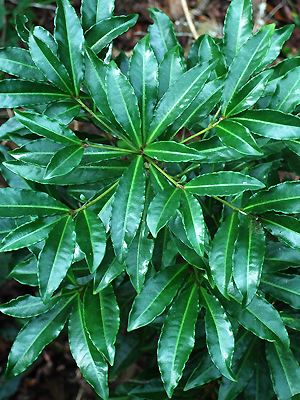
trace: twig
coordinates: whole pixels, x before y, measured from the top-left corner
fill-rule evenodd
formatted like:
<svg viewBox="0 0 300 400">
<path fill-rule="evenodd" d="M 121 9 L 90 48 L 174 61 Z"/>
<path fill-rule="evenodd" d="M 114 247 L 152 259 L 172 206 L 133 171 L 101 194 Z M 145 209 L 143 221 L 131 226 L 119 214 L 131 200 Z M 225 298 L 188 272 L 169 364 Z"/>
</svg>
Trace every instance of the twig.
<svg viewBox="0 0 300 400">
<path fill-rule="evenodd" d="M 190 30 L 195 40 L 198 39 L 199 35 L 195 26 L 192 16 L 188 7 L 187 0 L 181 0 L 182 7 L 188 24 Z"/>
</svg>

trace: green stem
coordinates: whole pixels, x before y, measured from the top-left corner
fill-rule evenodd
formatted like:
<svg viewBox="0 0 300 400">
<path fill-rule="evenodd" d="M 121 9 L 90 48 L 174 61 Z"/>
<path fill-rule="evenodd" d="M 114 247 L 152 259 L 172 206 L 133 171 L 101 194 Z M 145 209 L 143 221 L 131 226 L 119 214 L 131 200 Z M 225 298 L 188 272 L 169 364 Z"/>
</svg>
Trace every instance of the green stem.
<svg viewBox="0 0 300 400">
<path fill-rule="evenodd" d="M 119 181 L 116 181 L 113 185 L 109 187 L 106 191 L 102 193 L 94 199 L 89 202 L 88 202 L 81 207 L 75 210 L 74 209 L 74 213 L 78 214 L 77 213 L 86 209 L 89 207 L 93 206 L 95 204 L 104 197 L 108 194 L 118 185 Z"/>
<path fill-rule="evenodd" d="M 198 132 L 193 135 L 186 138 L 179 143 L 183 144 L 205 133 L 209 131 L 218 125 L 223 119 L 224 118 L 221 118 L 217 121 L 209 124 L 207 128 L 203 129 L 203 130 Z"/>
<path fill-rule="evenodd" d="M 212 196 L 214 199 L 220 202 L 229 207 L 235 211 L 236 211 L 244 215 L 248 215 L 245 211 L 235 206 L 223 199 L 217 196 Z"/>
<path fill-rule="evenodd" d="M 189 172 L 194 171 L 192 170 L 196 169 L 200 167 L 200 164 L 195 164 L 197 165 L 192 165 L 186 168 L 185 170 L 175 176 L 178 178 L 182 177 L 184 175 Z"/>
<path fill-rule="evenodd" d="M 85 142 L 88 148 L 89 147 L 98 148 L 110 150 L 112 149 L 112 146 L 105 145 L 92 143 L 88 142 Z M 126 149 L 117 147 L 113 147 L 113 150 L 122 153 L 128 153 L 139 154 L 138 152 L 130 149 Z"/>
<path fill-rule="evenodd" d="M 146 160 L 152 165 L 174 185 L 179 188 L 183 188 L 182 185 L 171 176 L 167 173 L 161 168 L 151 159 L 147 157 L 146 156 Z"/>
</svg>

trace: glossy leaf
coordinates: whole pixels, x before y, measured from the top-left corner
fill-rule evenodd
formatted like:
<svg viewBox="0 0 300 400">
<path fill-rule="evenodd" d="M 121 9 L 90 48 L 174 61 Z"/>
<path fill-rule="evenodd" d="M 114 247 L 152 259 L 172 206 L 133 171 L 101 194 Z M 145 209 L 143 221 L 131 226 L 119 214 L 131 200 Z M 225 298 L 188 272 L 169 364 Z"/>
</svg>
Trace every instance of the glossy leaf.
<svg viewBox="0 0 300 400">
<path fill-rule="evenodd" d="M 178 296 L 172 305 L 168 313 L 162 329 L 158 344 L 158 363 L 161 375 L 167 394 L 171 398 L 174 390 L 178 384 L 183 372 L 185 365 L 194 346 L 195 340 L 195 326 L 199 310 L 199 300 L 198 289 L 196 285 L 188 285 Z"/>
<path fill-rule="evenodd" d="M 107 287 L 107 288 L 94 295 L 90 289 L 87 289 L 85 293 L 83 305 L 84 309 L 84 321 L 91 340 L 98 351 L 108 360 L 111 365 L 113 365 L 115 353 L 115 346 L 114 346 L 119 327 L 120 320 L 119 315 L 119 309 L 112 285 Z"/>
<path fill-rule="evenodd" d="M 38 271 L 40 292 L 42 297 L 45 302 L 49 300 L 62 281 L 65 277 L 72 262 L 75 246 L 75 242 L 74 223 L 71 216 L 69 216 L 64 218 L 56 224 L 55 228 L 51 231 L 39 256 L 38 261 Z"/>
<path fill-rule="evenodd" d="M 133 161 L 120 180 L 119 183 L 112 207 L 112 215 L 111 234 L 115 252 L 118 257 L 121 261 L 125 258 L 129 247 L 136 233 L 140 223 L 144 206 L 145 194 L 145 177 L 143 167 L 143 161 L 142 157 L 138 156 Z"/>
<path fill-rule="evenodd" d="M 152 143 L 145 148 L 144 151 L 145 154 L 150 157 L 160 161 L 171 162 L 184 162 L 196 160 L 202 160 L 203 156 L 197 151 L 182 144 L 178 143 L 174 141 L 160 141 Z"/>
<path fill-rule="evenodd" d="M 277 85 L 275 94 L 272 96 L 269 108 L 283 112 L 290 113 L 295 110 L 296 106 L 300 104 L 300 86 L 299 82 L 300 78 L 300 67 L 297 67 L 288 72 L 284 77 L 280 79 Z"/>
<path fill-rule="evenodd" d="M 30 256 L 16 265 L 15 266 L 12 270 L 9 275 L 9 278 L 15 279 L 17 281 L 25 285 L 32 286 L 38 286 L 37 265 L 37 260 L 35 256 Z"/>
<path fill-rule="evenodd" d="M 69 323 L 69 340 L 71 353 L 83 376 L 86 380 L 93 388 L 97 394 L 99 396 L 103 399 L 108 399 L 108 386 L 107 382 L 108 378 L 108 367 L 102 356 L 94 346 L 89 337 L 84 321 L 84 307 L 78 295 L 77 301 L 72 312 Z"/>
<path fill-rule="evenodd" d="M 235 284 L 243 296 L 245 305 L 250 303 L 254 296 L 259 285 L 265 253 L 265 237 L 264 232 L 259 222 L 258 222 L 253 219 L 244 217 L 240 223 L 238 237 L 235 246 L 234 262 L 233 275 Z"/>
<path fill-rule="evenodd" d="M 184 389 L 186 391 L 203 386 L 203 385 L 221 377 L 222 375 L 215 365 L 212 361 L 208 352 L 201 359 L 199 363 L 193 371 L 188 380 Z"/>
<path fill-rule="evenodd" d="M 291 274 L 278 273 L 273 275 L 269 274 L 265 274 L 262 278 L 262 289 L 276 299 L 277 299 L 288 304 L 293 308 L 300 309 L 300 279 L 299 275 Z"/>
<path fill-rule="evenodd" d="M 84 151 L 83 147 L 79 145 L 71 145 L 59 150 L 54 155 L 47 166 L 45 173 L 45 180 L 50 179 L 54 177 L 66 175 L 79 165 L 82 159 Z"/>
<path fill-rule="evenodd" d="M 112 16 L 114 10 L 115 4 L 115 0 L 83 0 L 81 4 L 81 15 L 82 25 L 85 30 L 87 30 L 96 23 Z"/>
<path fill-rule="evenodd" d="M 281 215 L 275 215 L 271 214 L 264 215 L 262 219 L 263 226 L 273 235 L 279 238 L 283 242 L 287 245 L 291 247 L 300 249 L 300 221 L 297 219 L 289 216 Z"/>
<path fill-rule="evenodd" d="M 175 266 L 169 267 L 159 272 L 151 278 L 147 280 L 141 292 L 136 297 L 129 315 L 128 330 L 129 331 L 135 330 L 152 322 L 157 316 L 161 314 L 172 301 L 183 282 L 186 276 L 186 265 L 181 266 Z"/>
<path fill-rule="evenodd" d="M 185 185 L 185 189 L 190 193 L 197 194 L 203 196 L 207 195 L 210 196 L 227 196 L 236 194 L 241 193 L 248 190 L 257 190 L 263 188 L 264 184 L 256 179 L 247 175 L 241 173 L 228 171 L 219 172 L 204 174 L 191 180 L 188 184 Z"/>
<path fill-rule="evenodd" d="M 294 30 L 294 26 L 295 25 L 291 24 L 282 27 L 278 29 L 275 29 L 273 36 L 272 35 L 271 45 L 266 56 L 265 57 L 260 67 L 264 67 L 273 62 L 279 55 L 285 42 L 289 39 Z"/>
<path fill-rule="evenodd" d="M 43 314 L 53 308 L 57 302 L 57 299 L 56 299 L 49 303 L 45 305 L 40 297 L 37 297 L 29 295 L 24 295 L 10 301 L 6 303 L 0 305 L 0 310 L 3 314 L 11 316 L 17 318 L 32 318 L 41 314 Z"/>
<path fill-rule="evenodd" d="M 100 264 L 104 256 L 106 247 L 106 234 L 105 229 L 99 217 L 94 213 L 87 208 L 79 213 L 76 219 L 76 240 L 84 254 L 91 273 L 95 272 Z"/>
</svg>

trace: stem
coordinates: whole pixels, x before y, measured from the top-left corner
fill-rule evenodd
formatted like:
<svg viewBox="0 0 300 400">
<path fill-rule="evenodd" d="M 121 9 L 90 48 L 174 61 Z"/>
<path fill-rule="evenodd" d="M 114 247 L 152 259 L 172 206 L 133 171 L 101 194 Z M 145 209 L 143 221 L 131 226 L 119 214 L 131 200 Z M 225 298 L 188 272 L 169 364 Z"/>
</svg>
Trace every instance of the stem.
<svg viewBox="0 0 300 400">
<path fill-rule="evenodd" d="M 161 168 L 151 159 L 147 157 L 146 156 L 147 161 L 152 165 L 163 175 L 174 185 L 177 187 L 182 189 L 183 188 L 182 185 L 167 173 Z"/>
<path fill-rule="evenodd" d="M 92 143 L 88 142 L 85 142 L 87 146 L 88 147 L 99 148 L 104 149 L 111 150 L 112 146 L 105 145 Z M 119 151 L 121 153 L 131 153 L 138 154 L 138 152 L 130 149 L 126 149 L 117 147 L 113 147 L 113 151 Z"/>
<path fill-rule="evenodd" d="M 181 0 L 181 4 L 187 21 L 189 28 L 195 40 L 197 40 L 199 36 L 199 35 L 196 28 L 192 18 L 192 16 L 188 7 L 187 0 Z"/>
<path fill-rule="evenodd" d="M 212 196 L 214 199 L 220 202 L 234 210 L 244 215 L 248 215 L 245 211 L 235 206 L 223 199 L 217 196 Z"/>
<path fill-rule="evenodd" d="M 197 165 L 192 165 L 188 167 L 184 170 L 175 176 L 178 178 L 179 178 L 186 174 L 187 173 L 188 173 L 200 167 L 200 164 L 195 164 Z"/>
<path fill-rule="evenodd" d="M 217 122 L 211 123 L 206 127 L 208 128 L 202 129 L 204 130 L 198 132 L 193 135 L 186 138 L 179 143 L 183 144 L 205 133 L 209 131 L 218 125 L 223 119 L 224 118 L 220 118 Z"/>
<path fill-rule="evenodd" d="M 81 207 L 75 210 L 74 209 L 74 213 L 77 213 L 86 209 L 89 207 L 90 207 L 95 204 L 104 197 L 108 194 L 118 185 L 119 181 L 116 181 L 113 185 L 104 192 L 100 194 L 100 195 L 93 200 L 89 202 L 88 202 Z"/>
</svg>

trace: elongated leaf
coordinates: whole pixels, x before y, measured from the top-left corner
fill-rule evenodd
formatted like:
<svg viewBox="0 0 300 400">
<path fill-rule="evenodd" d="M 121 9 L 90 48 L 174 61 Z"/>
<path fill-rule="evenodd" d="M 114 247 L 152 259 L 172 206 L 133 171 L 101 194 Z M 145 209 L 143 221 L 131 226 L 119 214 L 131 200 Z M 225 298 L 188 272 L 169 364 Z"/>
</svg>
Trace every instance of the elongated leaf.
<svg viewBox="0 0 300 400">
<path fill-rule="evenodd" d="M 19 333 L 11 349 L 8 360 L 7 368 L 7 372 L 12 375 L 18 375 L 25 371 L 37 358 L 45 347 L 56 338 L 64 327 L 70 311 L 70 305 L 74 298 L 74 296 L 70 296 L 61 300 L 49 311 L 30 321 Z"/>
<path fill-rule="evenodd" d="M 50 217 L 46 218 L 43 218 L 32 221 L 20 226 L 11 232 L 2 240 L 0 250 L 2 252 L 10 251 L 19 249 L 30 246 L 43 240 L 47 237 L 49 233 L 52 229 L 54 225 L 58 222 L 61 217 Z"/>
<path fill-rule="evenodd" d="M 271 214 L 264 215 L 262 219 L 263 226 L 268 230 L 275 236 L 277 237 L 283 242 L 289 246 L 295 248 L 300 249 L 300 221 L 297 219 L 289 216 L 279 215 L 275 215 Z"/>
<path fill-rule="evenodd" d="M 44 74 L 50 82 L 51 82 L 61 90 L 68 93 L 72 93 L 72 83 L 66 69 L 61 63 L 61 62 L 57 56 L 47 44 L 39 38 L 39 31 L 43 28 L 39 27 L 36 27 L 32 34 L 31 33 L 29 39 L 30 53 L 32 58 L 34 62 Z M 51 33 L 47 32 L 49 35 Z"/>
<path fill-rule="evenodd" d="M 199 363 L 193 371 L 189 378 L 185 387 L 184 386 L 184 391 L 186 391 L 202 386 L 211 381 L 220 378 L 222 375 L 215 365 L 212 361 L 210 356 L 207 352 L 201 359 Z"/>
<path fill-rule="evenodd" d="M 100 268 L 100 269 L 95 277 L 94 284 L 94 294 L 98 293 L 103 290 L 107 288 L 113 280 L 119 276 L 124 270 L 125 266 L 124 264 L 118 261 L 117 256 L 112 262 L 107 264 L 104 268 Z"/>
<path fill-rule="evenodd" d="M 271 40 L 271 45 L 266 56 L 265 57 L 261 65 L 260 64 L 260 68 L 262 68 L 273 62 L 279 55 L 285 42 L 289 39 L 292 34 L 294 29 L 294 24 L 289 24 L 291 25 L 282 26 L 284 27 L 275 30 Z"/>
<path fill-rule="evenodd" d="M 206 309 L 205 318 L 206 342 L 209 353 L 212 360 L 221 373 L 230 380 L 235 380 L 231 367 L 234 348 L 234 338 L 231 325 L 223 307 L 216 297 L 210 294 L 203 288 L 200 289 L 201 295 L 201 299 Z"/>
<path fill-rule="evenodd" d="M 183 191 L 181 202 L 181 210 L 183 218 L 183 222 L 187 237 L 192 247 L 201 258 L 204 252 L 205 230 L 205 223 L 201 206 L 196 198 L 185 191 Z"/>
<path fill-rule="evenodd" d="M 133 88 L 128 80 L 114 63 L 110 63 L 107 74 L 108 100 L 110 106 L 114 114 L 116 119 L 137 147 L 141 146 L 142 142 L 141 125 L 141 119 L 138 105 L 138 101 L 133 89 Z M 115 101 L 117 97 L 119 101 Z"/>
<path fill-rule="evenodd" d="M 108 399 L 108 367 L 102 356 L 94 346 L 90 339 L 84 323 L 84 309 L 79 296 L 78 297 L 69 322 L 69 340 L 71 353 L 75 360 L 83 376 L 86 380 L 94 389 L 98 396 L 105 400 Z"/>
<path fill-rule="evenodd" d="M 277 310 L 261 296 L 255 295 L 252 301 L 246 308 L 242 308 L 240 305 L 231 303 L 230 309 L 234 317 L 248 330 L 257 336 L 265 340 L 273 342 L 281 342 L 285 347 L 289 348 L 289 339 L 288 334 Z"/>
<path fill-rule="evenodd" d="M 34 286 L 38 286 L 37 265 L 37 260 L 35 256 L 30 256 L 16 265 L 12 270 L 9 275 L 9 278 L 15 279 L 17 281 L 25 285 L 36 287 Z"/>
<path fill-rule="evenodd" d="M 260 213 L 268 211 L 275 211 L 283 213 L 295 213 L 295 214 L 300 212 L 300 204 L 299 200 L 300 196 L 300 184 L 297 182 L 285 182 L 272 187 L 267 190 L 262 191 L 256 194 L 251 197 L 248 203 L 244 208 L 246 212 L 251 212 Z"/>
<path fill-rule="evenodd" d="M 54 155 L 47 166 L 45 173 L 45 180 L 50 179 L 59 176 L 63 176 L 71 172 L 75 168 L 79 165 L 82 159 L 84 151 L 83 147 L 79 145 L 71 145 L 57 151 Z"/>
<path fill-rule="evenodd" d="M 257 179 L 241 173 L 228 171 L 222 171 L 220 172 L 204 174 L 191 180 L 186 186 L 185 184 L 185 189 L 190 193 L 194 193 L 203 196 L 207 195 L 210 196 L 224 196 L 237 194 L 249 190 L 257 190 L 263 188 L 265 185 Z"/>
<path fill-rule="evenodd" d="M 238 151 L 243 154 L 248 155 L 263 155 L 255 140 L 251 134 L 249 130 L 239 123 L 233 121 L 227 120 L 223 120 L 217 127 L 216 132 L 221 141 L 226 145 Z"/>
<path fill-rule="evenodd" d="M 151 233 L 153 237 L 157 237 L 158 232 L 166 225 L 171 218 L 176 212 L 179 207 L 181 194 L 181 190 L 176 188 L 171 188 L 168 190 L 164 190 L 163 192 L 159 192 L 154 198 L 150 204 L 147 216 L 147 224 Z"/>
<path fill-rule="evenodd" d="M 61 124 L 66 125 L 70 124 L 78 115 L 80 111 L 80 106 L 78 103 L 71 100 L 65 100 L 67 101 L 62 101 L 54 103 L 49 105 L 45 111 L 45 113 L 48 117 L 53 118 L 60 122 Z"/>
<path fill-rule="evenodd" d="M 106 245 L 106 234 L 105 229 L 100 219 L 96 214 L 89 210 L 86 209 L 79 213 L 76 219 L 76 239 L 79 246 L 84 253 L 88 265 L 91 273 L 95 272 L 104 257 Z"/>
<path fill-rule="evenodd" d="M 92 26 L 98 22 L 108 18 L 112 16 L 114 10 L 115 4 L 115 0 L 83 0 L 81 7 L 81 13 L 82 25 L 84 30 L 88 30 Z"/>
<path fill-rule="evenodd" d="M 10 301 L 6 303 L 0 305 L 0 312 L 7 315 L 17 318 L 31 318 L 37 316 L 46 312 L 53 308 L 57 302 L 57 299 L 55 299 L 46 305 L 43 303 L 42 298 L 29 295 L 24 295 Z"/>
<path fill-rule="evenodd" d="M 17 111 L 16 116 L 17 120 L 23 124 L 27 128 L 32 132 L 36 134 L 66 145 L 76 144 L 80 144 L 81 142 L 72 131 L 68 128 L 60 124 L 56 121 L 44 115 L 41 115 L 33 112 L 25 111 Z"/>
<path fill-rule="evenodd" d="M 295 358 L 292 352 L 284 347 L 274 343 L 269 343 L 266 348 L 266 354 L 272 380 L 274 390 L 279 400 L 283 400 L 291 398 L 295 395 L 300 393 L 300 369 L 299 364 Z"/>
<path fill-rule="evenodd" d="M 282 79 L 280 79 L 277 85 L 276 91 L 268 107 L 272 109 L 277 110 L 288 113 L 295 111 L 296 106 L 300 104 L 300 86 L 299 82 L 300 78 L 300 67 L 297 67 L 288 72 Z"/>
<path fill-rule="evenodd" d="M 119 184 L 112 207 L 112 213 L 111 234 L 115 252 L 119 259 L 123 260 L 127 253 L 129 245 L 130 245 L 136 233 L 140 223 L 144 206 L 145 196 L 145 177 L 143 167 L 143 158 L 139 156 L 134 159 L 132 163 L 120 180 Z"/>
<path fill-rule="evenodd" d="M 293 308 L 300 309 L 300 276 L 293 274 L 293 275 L 281 273 L 275 274 L 265 274 L 262 279 L 262 287 L 265 292 L 269 294 L 273 297 L 288 304 Z"/>
<path fill-rule="evenodd" d="M 111 146 L 99 145 L 99 147 L 85 147 L 84 152 L 81 164 L 84 165 L 89 165 L 98 163 L 102 161 L 117 158 L 124 157 L 133 153 L 130 149 L 124 149 L 116 147 Z"/>
<path fill-rule="evenodd" d="M 154 20 L 154 24 L 149 26 L 150 39 L 151 45 L 160 64 L 163 59 L 165 55 L 169 50 L 178 45 L 178 42 L 175 34 L 173 25 L 169 17 L 160 10 L 156 8 L 149 8 L 150 17 Z"/>
<path fill-rule="evenodd" d="M 274 31 L 274 25 L 266 25 L 243 45 L 232 63 L 225 83 L 223 95 L 223 113 L 225 113 L 228 105 L 235 94 L 248 80 L 255 71 L 266 55 L 270 45 L 270 38 Z"/>
<path fill-rule="evenodd" d="M 253 219 L 243 218 L 241 223 L 240 223 L 237 241 L 235 246 L 234 263 L 233 275 L 236 286 L 242 294 L 246 305 L 250 303 L 254 296 L 259 285 L 265 253 L 265 239 L 264 232 L 260 224 Z"/>
<path fill-rule="evenodd" d="M 229 116 L 233 115 L 238 114 L 252 107 L 260 98 L 264 93 L 267 84 L 273 72 L 272 70 L 267 70 L 255 76 L 240 89 L 233 97 L 228 106 L 226 110 L 226 115 Z"/>
<path fill-rule="evenodd" d="M 134 49 L 130 64 L 129 76 L 136 95 L 138 99 L 142 123 L 142 132 L 143 138 L 145 138 L 153 116 L 153 112 L 157 101 L 158 79 L 158 64 L 152 48 L 150 46 L 150 40 L 148 35 L 141 40 L 137 44 Z"/>
<path fill-rule="evenodd" d="M 249 110 L 239 115 L 234 118 L 235 120 L 248 128 L 249 130 L 258 135 L 278 140 L 287 139 L 300 139 L 300 118 L 290 114 L 286 114 L 282 112 L 273 110 Z"/>
<path fill-rule="evenodd" d="M 253 28 L 252 13 L 252 4 L 251 0 L 233 0 L 228 8 L 224 24 L 224 52 L 226 59 L 228 65 L 230 65 L 242 46 L 252 35 Z"/>
<path fill-rule="evenodd" d="M 159 100 L 163 96 L 171 85 L 178 80 L 178 78 L 182 76 L 185 71 L 186 73 L 186 68 L 185 61 L 182 55 L 182 51 L 181 47 L 177 45 L 169 50 L 165 55 L 163 59 L 159 65 L 159 75 L 158 73 L 159 81 L 159 90 L 158 94 Z"/>
<path fill-rule="evenodd" d="M 112 286 L 108 286 L 107 288 L 94 295 L 90 289 L 87 289 L 84 296 L 84 319 L 89 336 L 94 345 L 97 349 L 108 361 L 112 365 L 113 365 L 115 353 L 115 349 L 114 345 L 119 328 L 120 319 L 119 314 L 119 309 Z"/>
<path fill-rule="evenodd" d="M 1 65 L 0 67 L 1 71 L 5 72 L 12 75 L 25 79 L 36 81 L 44 81 L 45 79 L 44 75 L 39 70 L 35 65 L 32 60 L 28 51 L 24 49 L 18 48 L 8 47 L 0 50 L 0 61 Z"/>
<path fill-rule="evenodd" d="M 158 273 L 146 282 L 141 292 L 136 296 L 129 315 L 128 330 L 129 331 L 135 330 L 152 322 L 157 316 L 161 314 L 172 301 L 186 276 L 186 265 L 181 266 L 171 266 Z"/>
<path fill-rule="evenodd" d="M 170 125 L 180 116 L 199 93 L 208 79 L 214 66 L 214 63 L 210 64 L 207 63 L 197 66 L 188 71 L 184 74 L 169 88 L 156 107 L 154 117 L 150 126 L 147 143 L 151 143 L 166 130 L 166 128 Z"/>
<path fill-rule="evenodd" d="M 195 341 L 195 325 L 197 320 L 199 309 L 199 300 L 198 287 L 195 285 L 189 285 L 186 289 L 179 294 L 170 309 L 168 313 L 162 329 L 158 344 L 158 363 L 163 384 L 170 399 L 182 376 L 183 370 L 193 348 Z"/>
<path fill-rule="evenodd" d="M 34 83 L 28 80 L 5 79 L 0 82 L 0 102 L 2 108 L 10 108 L 26 106 L 33 105 L 45 104 L 60 100 L 68 99 L 70 96 L 60 91 L 52 86 L 45 83 L 40 83 L 38 82 Z"/>
<path fill-rule="evenodd" d="M 52 198 L 45 193 L 22 189 L 21 190 L 10 188 L 0 189 L 0 217 L 17 217 L 30 215 L 35 216 L 42 216 L 66 213 L 70 210 L 58 201 Z"/>
<path fill-rule="evenodd" d="M 209 264 L 214 281 L 219 290 L 225 297 L 227 296 L 228 288 L 232 275 L 233 265 L 234 246 L 238 233 L 238 227 L 239 221 L 237 213 L 234 212 L 226 218 L 220 226 L 213 240 L 211 250 L 209 256 Z"/>
<path fill-rule="evenodd" d="M 172 141 L 160 141 L 158 142 L 154 142 L 149 145 L 144 149 L 144 153 L 150 157 L 160 161 L 171 162 L 184 162 L 196 160 L 202 160 L 203 158 L 200 152 L 182 144 Z"/>
<path fill-rule="evenodd" d="M 102 20 L 98 22 L 89 29 L 86 33 L 85 37 L 88 44 L 92 50 L 96 53 L 98 53 L 111 43 L 115 38 L 119 36 L 128 31 L 132 27 L 136 24 L 138 16 L 136 14 L 132 14 L 127 16 L 118 16 L 112 17 Z"/>
<path fill-rule="evenodd" d="M 75 246 L 75 242 L 74 223 L 71 216 L 69 216 L 64 218 L 56 224 L 55 228 L 51 231 L 39 256 L 38 263 L 39 286 L 41 295 L 44 301 L 49 301 L 49 300 L 54 292 L 59 286 L 66 275 L 68 270 L 72 263 Z"/>
<path fill-rule="evenodd" d="M 83 77 L 83 49 L 84 39 L 82 27 L 74 9 L 70 4 L 68 0 L 58 0 L 57 5 L 58 5 L 56 13 L 55 24 L 55 31 L 54 35 L 57 42 L 59 55 L 68 71 L 73 83 L 73 87 L 76 95 L 78 95 Z"/>
<path fill-rule="evenodd" d="M 299 331 L 300 329 L 300 321 L 299 314 L 295 313 L 293 313 L 281 312 L 281 317 L 284 323 L 288 328 Z"/>
</svg>

